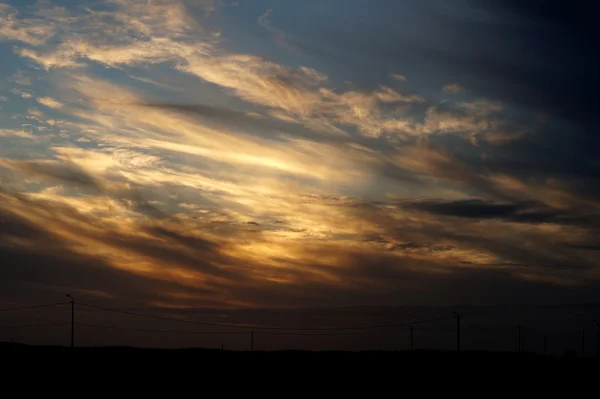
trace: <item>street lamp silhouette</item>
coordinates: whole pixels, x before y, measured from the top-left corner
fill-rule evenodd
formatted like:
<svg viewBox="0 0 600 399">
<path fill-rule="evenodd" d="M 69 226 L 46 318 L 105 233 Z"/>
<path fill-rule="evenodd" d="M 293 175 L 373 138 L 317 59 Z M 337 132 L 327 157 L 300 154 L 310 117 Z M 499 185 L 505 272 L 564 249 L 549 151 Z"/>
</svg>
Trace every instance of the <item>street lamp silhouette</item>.
<svg viewBox="0 0 600 399">
<path fill-rule="evenodd" d="M 66 296 L 71 299 L 71 346 L 72 350 L 74 347 L 74 326 L 75 316 L 74 309 L 75 301 L 73 297 L 69 294 L 66 295 Z"/>
</svg>

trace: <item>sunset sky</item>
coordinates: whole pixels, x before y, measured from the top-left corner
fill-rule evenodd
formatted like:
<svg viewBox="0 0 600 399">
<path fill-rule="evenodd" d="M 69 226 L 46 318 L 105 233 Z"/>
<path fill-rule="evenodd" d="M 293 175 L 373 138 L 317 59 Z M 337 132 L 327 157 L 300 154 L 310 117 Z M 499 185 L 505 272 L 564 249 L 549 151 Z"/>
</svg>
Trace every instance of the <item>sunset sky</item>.
<svg viewBox="0 0 600 399">
<path fill-rule="evenodd" d="M 67 291 L 85 301 L 123 307 L 183 309 L 278 308 L 361 305 L 378 306 L 472 304 L 556 304 L 600 301 L 600 164 L 598 154 L 598 61 L 592 40 L 598 29 L 590 13 L 559 2 L 397 0 L 0 0 L 0 306 L 63 300 Z"/>
</svg>

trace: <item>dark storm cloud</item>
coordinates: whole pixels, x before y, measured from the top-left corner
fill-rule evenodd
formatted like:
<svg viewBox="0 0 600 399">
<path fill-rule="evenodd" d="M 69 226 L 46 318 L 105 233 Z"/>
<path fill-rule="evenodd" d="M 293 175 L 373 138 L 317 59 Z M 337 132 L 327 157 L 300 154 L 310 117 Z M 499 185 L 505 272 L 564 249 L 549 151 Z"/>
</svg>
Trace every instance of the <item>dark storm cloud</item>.
<svg viewBox="0 0 600 399">
<path fill-rule="evenodd" d="M 569 244 L 570 247 L 580 249 L 594 251 L 600 251 L 600 244 L 587 244 L 589 245 L 583 244 L 577 245 L 573 244 Z"/>
<path fill-rule="evenodd" d="M 489 201 L 479 200 L 459 200 L 457 201 L 429 201 L 417 202 L 405 205 L 405 207 L 424 211 L 435 214 L 465 218 L 476 219 L 496 219 L 511 222 L 536 224 L 543 223 L 572 224 L 591 227 L 600 227 L 600 220 L 597 215 L 577 215 L 572 212 L 550 208 L 542 203 L 533 201 L 516 203 L 502 204 Z"/>
</svg>

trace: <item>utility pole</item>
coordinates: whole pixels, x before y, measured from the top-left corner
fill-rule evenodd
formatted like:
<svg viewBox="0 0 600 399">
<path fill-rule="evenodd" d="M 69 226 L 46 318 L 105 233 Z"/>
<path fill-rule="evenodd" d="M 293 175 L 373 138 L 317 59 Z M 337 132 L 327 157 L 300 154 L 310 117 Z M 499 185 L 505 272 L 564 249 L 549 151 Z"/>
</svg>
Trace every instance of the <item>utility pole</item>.
<svg viewBox="0 0 600 399">
<path fill-rule="evenodd" d="M 525 352 L 525 337 L 522 338 L 521 351 L 524 352 Z"/>
<path fill-rule="evenodd" d="M 521 342 L 521 325 L 518 325 L 518 331 L 517 348 L 517 352 L 521 352 L 520 348 Z"/>
<path fill-rule="evenodd" d="M 414 350 L 414 339 L 413 330 L 413 326 L 411 326 L 410 329 L 410 347 L 411 351 Z"/>
<path fill-rule="evenodd" d="M 251 351 L 253 351 L 254 345 L 254 331 L 251 331 Z"/>
<path fill-rule="evenodd" d="M 582 329 L 581 335 L 582 333 L 581 340 L 581 357 L 583 358 L 585 354 L 585 329 Z"/>
<path fill-rule="evenodd" d="M 544 335 L 544 356 L 548 355 L 547 354 L 547 337 L 548 336 Z"/>
<path fill-rule="evenodd" d="M 74 349 L 74 343 L 75 325 L 75 315 L 74 308 L 75 302 L 73 297 L 69 294 L 66 295 L 71 299 L 71 349 Z"/>
<path fill-rule="evenodd" d="M 460 352 L 461 348 L 460 331 L 460 315 L 458 312 L 454 311 L 452 312 L 456 315 L 457 327 L 457 352 Z"/>
</svg>

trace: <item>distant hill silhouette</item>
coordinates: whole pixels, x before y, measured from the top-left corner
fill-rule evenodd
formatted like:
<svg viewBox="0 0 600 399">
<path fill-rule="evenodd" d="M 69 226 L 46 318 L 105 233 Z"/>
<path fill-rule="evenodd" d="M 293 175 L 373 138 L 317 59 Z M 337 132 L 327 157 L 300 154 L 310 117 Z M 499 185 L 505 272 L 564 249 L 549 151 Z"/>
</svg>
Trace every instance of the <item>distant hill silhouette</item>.
<svg viewBox="0 0 600 399">
<path fill-rule="evenodd" d="M 64 357 L 74 356 L 80 359 L 98 359 L 109 358 L 113 360 L 133 361 L 151 358 L 156 361 L 161 360 L 179 360 L 184 361 L 198 359 L 207 359 L 216 360 L 220 358 L 241 360 L 246 359 L 275 360 L 282 363 L 309 360 L 313 360 L 351 364 L 361 367 L 367 364 L 377 368 L 378 361 L 386 365 L 389 361 L 398 362 L 405 362 L 414 364 L 425 363 L 437 364 L 442 363 L 468 363 L 504 365 L 527 363 L 546 364 L 576 363 L 591 364 L 600 364 L 599 359 L 578 359 L 571 356 L 558 357 L 546 356 L 528 352 L 523 353 L 511 352 L 465 351 L 460 352 L 428 350 L 402 351 L 314 351 L 291 350 L 271 351 L 235 351 L 207 348 L 192 348 L 170 349 L 128 347 L 124 346 L 90 347 L 71 348 L 62 346 L 40 346 L 6 342 L 0 342 L 0 356 L 7 356 L 13 355 L 22 356 L 59 356 Z"/>
</svg>

